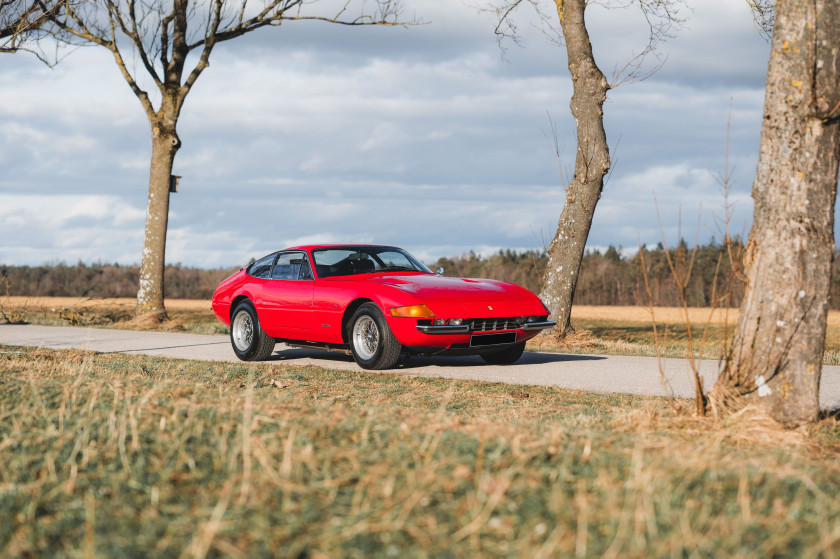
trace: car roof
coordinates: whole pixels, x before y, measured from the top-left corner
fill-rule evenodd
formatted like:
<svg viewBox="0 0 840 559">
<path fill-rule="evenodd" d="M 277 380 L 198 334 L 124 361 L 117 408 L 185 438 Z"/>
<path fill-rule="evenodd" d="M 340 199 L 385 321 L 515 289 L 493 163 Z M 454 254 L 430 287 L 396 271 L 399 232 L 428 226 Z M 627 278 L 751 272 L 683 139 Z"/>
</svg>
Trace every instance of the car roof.
<svg viewBox="0 0 840 559">
<path fill-rule="evenodd" d="M 370 244 L 364 243 L 337 243 L 335 244 L 323 244 L 303 245 L 290 247 L 281 250 L 308 250 L 324 248 L 341 248 L 345 247 L 349 248 L 354 247 L 371 247 L 394 248 L 398 248 L 391 245 Z"/>
</svg>

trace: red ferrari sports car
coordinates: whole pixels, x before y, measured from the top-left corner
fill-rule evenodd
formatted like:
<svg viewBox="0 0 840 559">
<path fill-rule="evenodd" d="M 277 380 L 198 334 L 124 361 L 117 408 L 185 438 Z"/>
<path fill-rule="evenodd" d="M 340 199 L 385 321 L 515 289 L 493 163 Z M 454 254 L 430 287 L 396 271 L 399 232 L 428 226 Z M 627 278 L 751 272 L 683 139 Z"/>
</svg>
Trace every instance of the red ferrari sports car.
<svg viewBox="0 0 840 559">
<path fill-rule="evenodd" d="M 223 281 L 214 292 L 211 305 L 218 318 L 230 328 L 230 338 L 235 353 L 242 360 L 265 360 L 271 356 L 277 340 L 294 347 L 312 347 L 351 353 L 359 365 L 366 369 L 387 369 L 396 366 L 402 354 L 477 354 L 490 364 L 511 364 L 521 357 L 527 340 L 556 323 L 547 319 L 549 312 L 536 295 L 516 285 L 496 280 L 443 277 L 441 269 L 434 273 L 408 253 L 396 247 L 372 245 L 320 245 L 294 247 L 269 254 Z"/>
</svg>

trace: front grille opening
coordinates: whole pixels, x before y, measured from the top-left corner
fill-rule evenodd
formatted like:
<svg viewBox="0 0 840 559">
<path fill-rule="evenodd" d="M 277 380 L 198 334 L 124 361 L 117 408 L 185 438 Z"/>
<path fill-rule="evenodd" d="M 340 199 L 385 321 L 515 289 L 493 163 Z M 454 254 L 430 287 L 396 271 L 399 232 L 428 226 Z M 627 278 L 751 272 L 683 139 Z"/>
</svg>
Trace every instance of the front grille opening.
<svg viewBox="0 0 840 559">
<path fill-rule="evenodd" d="M 496 317 L 492 318 L 479 318 L 465 319 L 463 324 L 469 326 L 471 332 L 487 332 L 520 329 L 526 322 L 526 317 Z M 419 319 L 416 324 L 420 325 L 431 326 L 434 322 L 430 319 Z"/>
<path fill-rule="evenodd" d="M 477 332 L 481 332 L 518 329 L 525 323 L 525 317 L 496 317 L 492 318 L 470 319 L 464 321 L 470 325 L 471 331 Z"/>
</svg>

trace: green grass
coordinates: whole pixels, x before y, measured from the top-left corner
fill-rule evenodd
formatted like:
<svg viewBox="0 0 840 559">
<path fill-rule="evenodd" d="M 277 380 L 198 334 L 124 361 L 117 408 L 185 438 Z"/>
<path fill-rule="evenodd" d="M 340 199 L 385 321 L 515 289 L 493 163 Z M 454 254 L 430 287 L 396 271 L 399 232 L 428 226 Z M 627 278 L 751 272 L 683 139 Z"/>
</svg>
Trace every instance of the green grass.
<svg viewBox="0 0 840 559">
<path fill-rule="evenodd" d="M 199 557 L 210 556 L 255 557 L 773 557 L 836 556 L 840 549 L 840 507 L 837 503 L 840 425 L 829 417 L 807 431 L 785 432 L 761 417 L 745 414 L 723 420 L 693 418 L 665 399 L 598 395 L 553 388 L 416 378 L 398 373 L 377 374 L 269 364 L 245 365 L 170 360 L 150 357 L 0 347 L 0 555 L 7 557 Z"/>
</svg>

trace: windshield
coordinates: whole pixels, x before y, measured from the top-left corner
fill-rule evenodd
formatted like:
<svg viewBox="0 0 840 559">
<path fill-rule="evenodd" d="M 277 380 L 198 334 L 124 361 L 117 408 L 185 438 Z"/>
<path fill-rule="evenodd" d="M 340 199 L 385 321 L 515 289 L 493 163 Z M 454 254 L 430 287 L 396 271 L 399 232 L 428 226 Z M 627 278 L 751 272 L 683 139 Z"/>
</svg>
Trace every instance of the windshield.
<svg viewBox="0 0 840 559">
<path fill-rule="evenodd" d="M 321 278 L 379 272 L 419 272 L 432 273 L 429 269 L 409 254 L 401 249 L 393 247 L 352 247 L 313 249 L 312 254 L 318 277 Z"/>
</svg>

